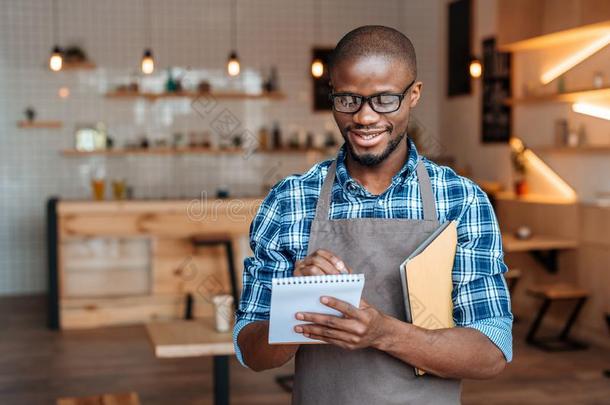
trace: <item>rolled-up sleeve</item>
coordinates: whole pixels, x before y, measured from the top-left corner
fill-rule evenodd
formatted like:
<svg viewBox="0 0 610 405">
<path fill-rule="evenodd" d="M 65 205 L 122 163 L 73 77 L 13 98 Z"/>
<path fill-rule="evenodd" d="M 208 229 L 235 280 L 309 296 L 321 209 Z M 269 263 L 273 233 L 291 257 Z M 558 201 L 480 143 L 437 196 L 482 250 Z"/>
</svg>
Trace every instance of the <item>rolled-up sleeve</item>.
<svg viewBox="0 0 610 405">
<path fill-rule="evenodd" d="M 236 320 L 233 332 L 233 342 L 237 357 L 240 363 L 247 367 L 243 360 L 242 354 L 238 344 L 238 337 L 240 332 L 244 327 L 252 322 L 269 319 L 271 292 L 271 282 L 273 277 L 284 271 L 288 271 L 294 267 L 292 261 L 281 249 L 279 239 L 281 220 L 280 203 L 277 190 L 280 184 L 274 187 L 261 205 L 250 227 L 250 247 L 254 255 L 245 259 L 244 264 L 242 293 L 236 315 Z"/>
<path fill-rule="evenodd" d="M 457 326 L 477 329 L 490 339 L 502 352 L 509 363 L 512 359 L 512 326 L 513 318 L 509 292 L 503 275 L 507 270 L 503 257 L 501 234 L 493 209 L 486 194 L 477 186 L 472 184 L 471 192 L 465 202 L 464 208 L 458 220 L 458 241 L 453 272 L 453 287 L 454 320 Z"/>
</svg>

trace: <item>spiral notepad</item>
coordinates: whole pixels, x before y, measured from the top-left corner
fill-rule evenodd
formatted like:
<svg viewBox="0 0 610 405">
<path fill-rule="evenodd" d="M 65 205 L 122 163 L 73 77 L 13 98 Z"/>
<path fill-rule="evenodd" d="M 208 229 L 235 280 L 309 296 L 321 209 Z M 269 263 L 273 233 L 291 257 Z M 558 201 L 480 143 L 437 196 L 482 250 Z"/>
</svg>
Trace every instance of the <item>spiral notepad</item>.
<svg viewBox="0 0 610 405">
<path fill-rule="evenodd" d="M 295 318 L 296 312 L 311 312 L 336 315 L 341 315 L 341 313 L 319 302 L 321 296 L 330 296 L 348 302 L 358 308 L 364 285 L 364 274 L 342 274 L 338 275 L 308 276 L 302 277 L 275 278 L 272 281 L 272 289 L 269 334 L 268 344 L 313 343 L 324 343 L 318 340 L 308 338 L 293 330 L 296 325 L 306 323 Z"/>
</svg>

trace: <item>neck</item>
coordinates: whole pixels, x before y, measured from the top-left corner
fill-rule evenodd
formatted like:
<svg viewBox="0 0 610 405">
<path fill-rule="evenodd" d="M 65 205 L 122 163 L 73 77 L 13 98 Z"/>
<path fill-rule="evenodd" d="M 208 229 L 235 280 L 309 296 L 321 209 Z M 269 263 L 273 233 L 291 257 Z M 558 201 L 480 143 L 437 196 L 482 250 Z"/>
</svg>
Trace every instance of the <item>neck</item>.
<svg viewBox="0 0 610 405">
<path fill-rule="evenodd" d="M 360 183 L 366 189 L 374 195 L 378 195 L 384 192 L 390 185 L 393 177 L 401 170 L 408 158 L 408 143 L 405 136 L 404 141 L 400 142 L 399 146 L 384 160 L 379 164 L 375 166 L 366 166 L 359 163 L 353 159 L 348 150 L 345 157 L 346 167 L 350 176 Z"/>
</svg>

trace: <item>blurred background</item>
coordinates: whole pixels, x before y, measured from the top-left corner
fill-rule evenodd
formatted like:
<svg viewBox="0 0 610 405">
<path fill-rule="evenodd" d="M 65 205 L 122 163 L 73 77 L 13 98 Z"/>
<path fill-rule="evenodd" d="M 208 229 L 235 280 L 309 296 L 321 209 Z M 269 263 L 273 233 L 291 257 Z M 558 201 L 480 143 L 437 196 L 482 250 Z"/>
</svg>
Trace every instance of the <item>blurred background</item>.
<svg viewBox="0 0 610 405">
<path fill-rule="evenodd" d="M 501 227 L 515 318 L 515 360 L 497 380 L 463 382 L 463 403 L 608 403 L 610 386 L 610 236 L 610 2 L 603 0 L 390 0 L 377 1 L 181 0 L 4 0 L 0 5 L 0 312 L 5 325 L 0 332 L 0 402 L 10 404 L 66 403 L 198 403 L 289 404 L 293 363 L 276 370 L 256 374 L 240 366 L 234 358 L 230 331 L 233 306 L 239 297 L 244 257 L 250 254 L 247 229 L 268 189 L 288 174 L 305 172 L 315 163 L 333 157 L 343 141 L 330 112 L 327 62 L 334 46 L 345 33 L 361 25 L 378 24 L 396 28 L 409 37 L 415 46 L 424 95 L 412 114 L 408 133 L 424 156 L 476 181 L 489 195 Z"/>
</svg>

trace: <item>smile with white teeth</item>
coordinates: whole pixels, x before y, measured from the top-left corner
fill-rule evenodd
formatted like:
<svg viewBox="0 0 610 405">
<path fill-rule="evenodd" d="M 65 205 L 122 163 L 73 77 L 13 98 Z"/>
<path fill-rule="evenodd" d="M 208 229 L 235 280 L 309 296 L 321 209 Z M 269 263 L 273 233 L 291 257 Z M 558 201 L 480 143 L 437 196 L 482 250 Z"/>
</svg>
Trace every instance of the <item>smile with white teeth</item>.
<svg viewBox="0 0 610 405">
<path fill-rule="evenodd" d="M 384 132 L 377 132 L 379 133 L 369 134 L 361 134 L 357 133 L 356 135 L 366 140 L 370 140 L 382 134 Z"/>
</svg>

